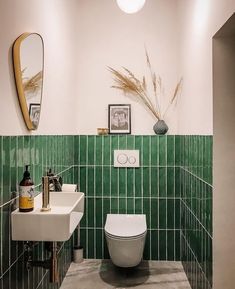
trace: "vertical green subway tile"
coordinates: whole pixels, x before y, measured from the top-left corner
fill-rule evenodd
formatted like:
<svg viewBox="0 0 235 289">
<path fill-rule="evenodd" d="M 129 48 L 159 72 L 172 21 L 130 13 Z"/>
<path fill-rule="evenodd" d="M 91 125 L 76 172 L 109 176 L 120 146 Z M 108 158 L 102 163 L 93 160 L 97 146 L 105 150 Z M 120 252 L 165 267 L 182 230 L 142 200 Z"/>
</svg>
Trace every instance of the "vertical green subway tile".
<svg viewBox="0 0 235 289">
<path fill-rule="evenodd" d="M 11 197 L 10 188 L 10 178 L 11 174 L 10 169 L 10 137 L 6 136 L 8 137 L 3 137 L 2 154 L 2 179 L 3 197 L 3 203 L 7 202 L 9 201 Z"/>
<path fill-rule="evenodd" d="M 181 216 L 180 211 L 180 199 L 175 199 L 175 211 L 174 209 L 175 217 L 175 229 L 180 229 L 180 220 Z"/>
<path fill-rule="evenodd" d="M 147 228 L 150 228 L 151 217 L 150 206 L 151 205 L 150 200 L 149 198 L 144 198 L 143 201 L 143 212 L 146 216 Z"/>
<path fill-rule="evenodd" d="M 159 144 L 159 138 L 156 136 L 152 136 L 150 137 L 151 145 L 151 166 L 157 166 L 159 163 L 159 156 L 158 152 Z"/>
<path fill-rule="evenodd" d="M 119 200 L 119 213 L 121 214 L 125 214 L 127 210 L 127 199 L 125 198 L 120 197 Z"/>
<path fill-rule="evenodd" d="M 175 151 L 175 166 L 180 166 L 181 164 L 181 136 L 177 136 L 179 135 L 175 136 L 175 149 L 174 147 Z"/>
<path fill-rule="evenodd" d="M 9 252 L 10 246 L 10 228 L 9 224 L 10 220 L 10 210 L 11 205 L 10 204 L 6 204 L 8 205 L 3 206 L 1 210 L 2 218 L 1 230 L 2 236 L 2 242 L 1 244 L 2 248 L 2 252 L 4 252 L 4 254 L 2 254 L 2 272 L 4 272 L 9 268 L 10 264 L 10 256 Z"/>
<path fill-rule="evenodd" d="M 87 179 L 86 171 L 86 167 L 81 167 L 80 170 L 80 187 L 81 191 L 85 193 L 86 195 L 87 193 L 87 189 L 86 185 Z"/>
<path fill-rule="evenodd" d="M 94 196 L 95 186 L 94 180 L 95 176 L 95 172 L 94 167 L 88 167 L 87 171 L 88 170 L 87 180 L 88 184 L 87 193 L 86 191 L 87 195 L 88 196 Z"/>
<path fill-rule="evenodd" d="M 140 198 L 135 198 L 135 214 L 142 214 L 143 212 L 142 208 L 143 206 L 142 201 L 144 201 Z"/>
<path fill-rule="evenodd" d="M 80 137 L 81 136 L 77 135 L 75 136 L 74 137 L 74 163 L 76 164 L 80 164 L 79 160 L 80 150 L 79 144 L 80 142 Z M 58 140 L 57 141 L 57 145 L 59 145 Z"/>
<path fill-rule="evenodd" d="M 96 216 L 94 214 L 94 198 L 87 198 L 88 204 L 88 227 L 92 227 L 93 229 L 94 225 L 94 219 Z"/>
<path fill-rule="evenodd" d="M 149 141 L 152 139 L 148 136 L 144 136 L 143 139 L 143 164 L 141 165 L 148 166 L 150 165 L 150 160 L 151 146 L 150 148 L 151 142 Z"/>
<path fill-rule="evenodd" d="M 23 159 L 25 165 L 29 164 L 29 166 L 31 161 L 30 156 L 30 136 L 24 136 L 24 144 Z"/>
<path fill-rule="evenodd" d="M 167 233 L 167 260 L 172 261 L 176 260 L 175 259 L 175 235 L 173 230 L 168 230 Z"/>
<path fill-rule="evenodd" d="M 175 230 L 175 260 L 177 261 L 181 261 L 181 236 L 180 230 Z"/>
<path fill-rule="evenodd" d="M 47 137 L 45 136 L 41 136 L 41 140 L 42 152 L 43 157 L 42 160 L 42 168 L 43 172 L 45 172 L 47 165 Z M 61 153 L 61 161 L 62 163 L 63 154 Z M 61 152 L 64 151 L 61 148 Z"/>
<path fill-rule="evenodd" d="M 110 214 L 111 210 L 110 203 L 110 198 L 104 198 L 103 201 L 103 221 L 102 228 L 104 227 L 107 214 Z"/>
<path fill-rule="evenodd" d="M 181 176 L 180 174 L 181 168 L 177 167 L 175 167 L 175 197 L 180 197 L 181 195 L 180 191 L 181 189 Z"/>
<path fill-rule="evenodd" d="M 94 258 L 94 229 L 88 229 L 88 258 Z"/>
<path fill-rule="evenodd" d="M 10 168 L 11 172 L 10 177 L 10 192 L 16 192 L 17 190 L 18 181 L 17 176 L 17 161 L 16 157 L 17 145 L 17 138 L 14 136 L 10 138 Z M 1 173 L 0 175 L 1 177 Z"/>
<path fill-rule="evenodd" d="M 103 183 L 102 174 L 102 167 L 96 166 L 95 169 L 95 195 L 98 196 L 102 196 L 102 181 Z"/>
<path fill-rule="evenodd" d="M 117 136 L 119 137 L 119 147 L 117 147 L 121 150 L 125 150 L 126 148 L 127 140 L 127 136 L 125 135 L 121 135 Z"/>
<path fill-rule="evenodd" d="M 132 168 L 128 168 L 127 171 L 127 197 L 133 197 L 134 195 L 134 170 L 136 170 Z"/>
<path fill-rule="evenodd" d="M 127 184 L 126 175 L 126 168 L 120 168 L 119 171 L 119 196 L 122 197 L 127 195 L 126 188 L 126 182 Z"/>
<path fill-rule="evenodd" d="M 128 135 L 127 138 L 127 149 L 130 150 L 135 148 L 135 137 L 131 135 Z"/>
<path fill-rule="evenodd" d="M 118 199 L 116 198 L 111 198 L 111 213 L 113 214 L 117 214 L 118 212 Z"/>
<path fill-rule="evenodd" d="M 103 242 L 103 249 L 104 247 L 103 254 L 103 258 L 101 259 L 110 259 L 110 257 L 107 245 L 106 239 L 104 237 Z"/>
<path fill-rule="evenodd" d="M 167 199 L 167 229 L 172 229 L 176 228 L 174 227 L 175 219 L 175 200 L 173 199 Z"/>
<path fill-rule="evenodd" d="M 159 260 L 166 260 L 167 258 L 167 231 L 165 230 L 160 230 L 159 233 Z"/>
<path fill-rule="evenodd" d="M 113 166 L 114 162 L 114 150 L 117 150 L 118 148 L 118 141 L 119 143 L 118 138 L 118 136 L 114 135 L 116 136 L 111 136 L 111 163 Z"/>
<path fill-rule="evenodd" d="M 96 136 L 95 139 L 95 161 L 96 165 L 101 165 L 103 160 L 103 136 Z"/>
<path fill-rule="evenodd" d="M 111 195 L 110 188 L 111 175 L 111 171 L 109 167 L 103 167 L 103 174 L 102 178 L 103 182 L 103 195 L 105 196 L 109 196 Z"/>
<path fill-rule="evenodd" d="M 108 136 L 104 136 L 103 141 L 103 153 L 104 151 L 103 160 L 103 164 L 106 165 L 111 165 L 111 138 Z"/>
<path fill-rule="evenodd" d="M 133 214 L 136 212 L 134 210 L 135 202 L 134 198 L 127 198 L 127 214 Z"/>
<path fill-rule="evenodd" d="M 175 193 L 175 168 L 171 167 L 168 167 L 167 170 L 167 197 L 174 197 Z"/>
<path fill-rule="evenodd" d="M 159 240 L 158 236 L 159 232 L 158 230 L 152 230 L 151 233 L 151 260 L 159 260 L 158 251 L 158 244 Z"/>
<path fill-rule="evenodd" d="M 159 170 L 159 197 L 166 197 L 167 195 L 167 169 L 162 167 L 160 167 Z"/>
<path fill-rule="evenodd" d="M 135 136 L 135 149 L 138 150 L 139 150 L 139 157 L 140 165 L 143 165 L 143 155 L 142 140 L 142 136 Z"/>
<path fill-rule="evenodd" d="M 167 136 L 159 136 L 159 165 L 162 166 L 166 166 L 167 162 Z"/>
<path fill-rule="evenodd" d="M 167 205 L 167 200 L 165 199 L 159 199 L 159 229 L 166 229 L 167 227 L 167 209 L 166 211 Z"/>
<path fill-rule="evenodd" d="M 143 168 L 143 196 L 146 197 L 150 197 L 150 171 L 151 173 L 150 168 Z"/>
<path fill-rule="evenodd" d="M 118 194 L 118 170 L 117 168 L 113 168 L 112 166 L 111 171 L 111 196 L 114 197 L 112 196 L 117 196 Z"/>
<path fill-rule="evenodd" d="M 96 254 L 95 258 L 97 259 L 101 259 L 103 258 L 102 253 L 102 248 L 103 234 L 102 229 L 96 229 L 96 241 L 95 239 L 96 243 L 95 241 L 96 249 Z"/>
<path fill-rule="evenodd" d="M 102 228 L 102 220 L 103 212 L 102 208 L 103 208 L 102 202 L 102 198 L 96 198 L 95 201 L 95 215 L 96 221 L 95 219 L 96 225 L 97 228 Z"/>
<path fill-rule="evenodd" d="M 150 232 L 148 229 L 145 241 L 145 245 L 144 249 L 143 258 L 145 260 L 149 260 L 150 258 L 151 253 L 150 252 L 150 240 L 151 242 L 150 236 Z"/>
<path fill-rule="evenodd" d="M 135 195 L 136 197 L 140 197 L 142 193 L 142 168 L 139 168 L 135 170 Z"/>
<path fill-rule="evenodd" d="M 151 196 L 154 197 L 158 197 L 159 195 L 159 168 L 151 168 Z"/>
<path fill-rule="evenodd" d="M 93 165 L 95 164 L 94 160 L 95 156 L 95 137 L 93 136 L 88 136 L 88 145 L 87 143 L 88 147 L 87 146 L 88 153 L 88 157 L 87 164 L 89 165 Z"/>
<path fill-rule="evenodd" d="M 87 158 L 86 160 L 87 154 L 87 136 L 83 135 L 81 135 L 80 138 L 80 157 L 79 164 L 81 165 L 85 165 L 87 162 Z"/>
<path fill-rule="evenodd" d="M 170 166 L 174 166 L 175 164 L 175 136 L 171 135 L 168 135 L 167 138 L 167 165 Z"/>
<path fill-rule="evenodd" d="M 0 136 L 0 205 L 3 204 L 3 183 L 2 185 L 3 179 L 2 180 L 3 173 L 3 147 L 2 149 L 3 145 L 3 138 L 4 137 Z M 1 244 L 1 239 L 0 242 Z M 0 259 L 1 261 L 1 257 Z"/>
<path fill-rule="evenodd" d="M 151 228 L 149 229 L 157 229 L 158 227 L 158 213 L 159 215 L 158 209 L 158 205 L 159 199 L 155 198 L 151 198 Z"/>
</svg>

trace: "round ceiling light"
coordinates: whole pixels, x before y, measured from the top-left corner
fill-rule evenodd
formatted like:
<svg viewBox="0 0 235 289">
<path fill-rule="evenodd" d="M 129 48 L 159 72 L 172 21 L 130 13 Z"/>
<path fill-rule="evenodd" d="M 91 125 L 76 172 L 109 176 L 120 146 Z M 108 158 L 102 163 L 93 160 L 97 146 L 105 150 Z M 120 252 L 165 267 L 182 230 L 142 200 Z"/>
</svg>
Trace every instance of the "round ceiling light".
<svg viewBox="0 0 235 289">
<path fill-rule="evenodd" d="M 135 13 L 142 9 L 144 5 L 146 0 L 117 0 L 117 3 L 120 9 L 126 13 L 133 14 L 131 13 Z"/>
</svg>

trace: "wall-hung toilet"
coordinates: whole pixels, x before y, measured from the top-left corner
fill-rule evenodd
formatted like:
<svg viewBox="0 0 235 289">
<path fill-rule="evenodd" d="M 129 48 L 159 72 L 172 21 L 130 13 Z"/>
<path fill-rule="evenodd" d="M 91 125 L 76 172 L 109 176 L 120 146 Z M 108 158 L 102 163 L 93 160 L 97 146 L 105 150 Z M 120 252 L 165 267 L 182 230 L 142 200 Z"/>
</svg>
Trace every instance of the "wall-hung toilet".
<svg viewBox="0 0 235 289">
<path fill-rule="evenodd" d="M 107 214 L 107 216 L 104 230 L 107 242 L 107 244 L 111 260 L 116 266 L 123 267 L 133 267 L 138 265 L 142 259 L 145 242 L 146 235 L 147 233 L 146 216 L 142 214 L 141 215 L 127 214 Z"/>
</svg>

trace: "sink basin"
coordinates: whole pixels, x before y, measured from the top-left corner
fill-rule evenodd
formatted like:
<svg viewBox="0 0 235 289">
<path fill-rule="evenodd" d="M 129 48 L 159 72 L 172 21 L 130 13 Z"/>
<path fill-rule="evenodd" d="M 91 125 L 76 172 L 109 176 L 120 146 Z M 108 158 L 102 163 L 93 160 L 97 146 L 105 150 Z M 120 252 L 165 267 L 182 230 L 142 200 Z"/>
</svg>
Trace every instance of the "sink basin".
<svg viewBox="0 0 235 289">
<path fill-rule="evenodd" d="M 84 212 L 84 193 L 80 192 L 50 192 L 50 204 L 51 210 L 47 212 L 41 212 L 42 204 L 42 195 L 41 193 L 34 198 L 34 210 L 26 213 L 19 212 L 19 208 L 11 213 L 12 240 L 33 241 L 65 241 L 69 239 L 77 226 L 79 224 Z"/>
</svg>

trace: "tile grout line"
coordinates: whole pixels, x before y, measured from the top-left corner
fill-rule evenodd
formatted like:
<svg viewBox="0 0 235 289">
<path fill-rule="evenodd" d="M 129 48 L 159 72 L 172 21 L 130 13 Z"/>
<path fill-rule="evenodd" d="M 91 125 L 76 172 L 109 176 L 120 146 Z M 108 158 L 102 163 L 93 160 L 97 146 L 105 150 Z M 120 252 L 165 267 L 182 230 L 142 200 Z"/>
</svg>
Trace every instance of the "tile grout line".
<svg viewBox="0 0 235 289">
<path fill-rule="evenodd" d="M 159 167 L 157 171 L 158 188 L 158 195 L 157 193 L 158 199 L 158 205 L 157 203 L 158 208 L 158 212 L 157 216 L 158 220 L 158 228 L 160 228 L 160 216 L 159 218 L 160 213 L 159 209 L 160 209 L 159 199 L 160 195 L 160 187 L 159 180 L 160 176 Z M 157 149 L 157 162 L 159 166 L 160 160 L 160 146 L 159 137 L 157 140 L 158 151 Z M 157 246 L 158 244 L 157 250 L 158 248 L 158 259 L 160 259 L 160 235 L 158 231 L 158 242 Z"/>
<path fill-rule="evenodd" d="M 193 256 L 199 267 L 201 271 L 208 283 L 209 284 L 210 284 L 209 280 L 208 280 L 206 275 L 199 262 L 196 255 L 194 253 L 190 245 L 185 237 L 184 233 L 183 235 L 182 233 L 183 239 L 184 237 L 185 242 L 187 245 L 187 246 L 191 252 L 191 253 Z"/>
<path fill-rule="evenodd" d="M 151 165 L 152 161 L 152 144 L 151 140 L 152 140 L 150 136 L 149 141 L 149 165 Z M 150 222 L 150 228 L 152 228 L 152 216 L 151 212 L 152 212 L 151 200 L 149 197 L 149 204 L 150 212 L 149 216 Z M 151 176 L 151 171 L 149 171 L 149 192 L 150 196 L 152 195 L 151 184 L 152 181 Z M 152 260 L 152 234 L 150 230 L 150 260 Z"/>
<path fill-rule="evenodd" d="M 182 167 L 180 168 L 184 170 L 199 180 L 212 188 L 213 188 L 213 185 L 210 184 L 201 178 L 190 171 L 184 167 Z"/>
<path fill-rule="evenodd" d="M 209 236 L 212 240 L 213 238 L 210 233 L 209 233 L 205 227 L 194 213 L 188 206 L 184 201 L 183 199 L 182 201 L 184 204 L 188 211 L 190 211 L 191 215 L 195 216 L 194 217 L 204 230 Z"/>
<path fill-rule="evenodd" d="M 89 230 L 86 230 L 86 255 L 88 258 L 89 254 Z M 86 227 L 88 228 L 89 221 L 88 208 L 89 205 L 87 201 L 86 204 Z M 87 163 L 88 157 L 88 136 L 86 136 L 86 161 Z M 86 191 L 87 193 L 87 176 L 86 178 L 86 184 L 85 182 Z M 87 173 L 87 169 L 88 169 L 86 165 L 86 175 Z"/>
<path fill-rule="evenodd" d="M 101 145 L 102 149 L 101 152 L 101 163 L 102 165 L 101 169 L 102 183 L 102 189 L 101 187 L 102 193 L 101 192 L 102 196 L 102 216 L 101 214 L 102 225 L 104 228 L 104 218 L 103 220 L 104 212 L 104 184 L 103 180 L 104 172 L 104 165 L 103 167 L 104 161 L 104 156 L 103 149 L 104 145 L 103 141 L 103 137 L 102 135 L 101 141 Z M 102 256 L 104 256 L 104 243 L 105 241 L 102 233 Z"/>
<path fill-rule="evenodd" d="M 96 196 L 96 185 L 95 185 L 96 183 L 95 168 L 93 168 L 94 183 L 93 184 L 93 195 Z M 93 211 L 94 215 L 94 227 L 96 228 L 96 216 L 95 218 L 96 214 L 96 198 L 94 198 L 94 207 Z M 94 162 L 96 162 L 96 149 L 95 151 L 96 143 L 96 138 L 94 138 L 93 152 Z M 96 247 L 96 231 L 95 229 L 94 235 L 95 233 L 95 239 L 94 252 L 94 256 L 97 257 L 96 254 L 97 256 Z"/>
</svg>

